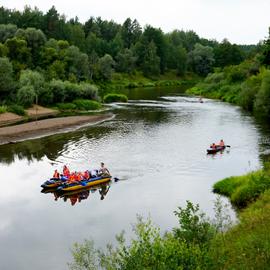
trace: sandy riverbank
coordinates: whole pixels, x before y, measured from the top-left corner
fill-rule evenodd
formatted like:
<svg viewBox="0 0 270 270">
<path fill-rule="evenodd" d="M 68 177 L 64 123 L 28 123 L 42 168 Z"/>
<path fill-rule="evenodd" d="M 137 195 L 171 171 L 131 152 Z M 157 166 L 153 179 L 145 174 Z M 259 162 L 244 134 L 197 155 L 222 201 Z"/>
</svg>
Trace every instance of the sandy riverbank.
<svg viewBox="0 0 270 270">
<path fill-rule="evenodd" d="M 75 116 L 55 118 L 48 119 L 30 122 L 18 125 L 5 127 L 0 128 L 0 144 L 4 144 L 8 143 L 37 137 L 41 137 L 57 133 L 65 132 L 71 129 L 74 130 L 78 128 L 87 124 L 95 124 L 99 122 L 107 120 L 114 116 L 111 114 L 103 114 L 101 115 L 95 115 Z"/>
</svg>

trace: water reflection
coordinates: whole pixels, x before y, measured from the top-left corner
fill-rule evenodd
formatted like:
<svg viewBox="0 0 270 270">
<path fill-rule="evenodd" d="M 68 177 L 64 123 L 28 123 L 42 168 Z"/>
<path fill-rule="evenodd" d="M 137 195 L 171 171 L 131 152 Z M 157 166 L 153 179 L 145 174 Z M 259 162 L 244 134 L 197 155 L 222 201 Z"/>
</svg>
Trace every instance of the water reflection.
<svg viewBox="0 0 270 270">
<path fill-rule="evenodd" d="M 52 194 L 55 201 L 59 201 L 62 200 L 65 202 L 69 202 L 73 207 L 76 203 L 80 203 L 84 200 L 89 199 L 89 195 L 91 194 L 90 198 L 98 193 L 99 197 L 100 195 L 100 200 L 104 200 L 107 194 L 110 189 L 110 183 L 105 183 L 103 184 L 87 188 L 82 188 L 84 189 L 68 192 L 62 193 L 62 194 L 56 191 L 56 189 L 43 189 L 41 192 L 45 194 Z"/>
</svg>

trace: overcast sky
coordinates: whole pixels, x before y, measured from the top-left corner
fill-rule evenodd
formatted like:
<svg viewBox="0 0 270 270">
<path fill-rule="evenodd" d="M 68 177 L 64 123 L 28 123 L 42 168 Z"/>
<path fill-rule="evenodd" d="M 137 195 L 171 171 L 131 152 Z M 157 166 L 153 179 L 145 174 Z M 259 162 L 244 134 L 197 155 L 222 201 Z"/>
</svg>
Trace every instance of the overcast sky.
<svg viewBox="0 0 270 270">
<path fill-rule="evenodd" d="M 113 20 L 118 23 L 123 23 L 126 18 L 137 19 L 142 27 L 148 24 L 155 27 L 159 27 L 165 32 L 169 32 L 175 29 L 192 30 L 196 32 L 199 36 L 220 41 L 226 37 L 231 43 L 246 44 L 255 44 L 267 37 L 270 24 L 270 0 L 164 0 L 137 0 L 133 1 L 123 0 L 78 0 L 74 1 L 70 0 L 42 0 L 30 0 L 26 1 L 20 0 L 1 0 L 0 4 L 7 8 L 14 9 L 23 10 L 24 6 L 28 5 L 32 7 L 37 7 L 45 13 L 53 4 L 60 14 L 65 14 L 68 19 L 77 16 L 81 22 L 85 22 L 90 16 L 98 17 L 99 15 L 102 19 Z"/>
</svg>

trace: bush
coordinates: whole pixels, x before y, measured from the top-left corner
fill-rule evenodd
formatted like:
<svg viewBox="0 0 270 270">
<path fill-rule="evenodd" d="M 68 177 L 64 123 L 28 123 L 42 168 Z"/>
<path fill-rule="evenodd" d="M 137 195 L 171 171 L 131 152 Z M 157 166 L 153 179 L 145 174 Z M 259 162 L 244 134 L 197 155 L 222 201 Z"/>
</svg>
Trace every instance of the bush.
<svg viewBox="0 0 270 270">
<path fill-rule="evenodd" d="M 109 94 L 105 95 L 105 96 L 103 100 L 105 103 L 120 102 L 127 102 L 128 100 L 127 96 L 122 94 Z"/>
<path fill-rule="evenodd" d="M 11 105 L 9 105 L 7 110 L 10 112 L 14 113 L 18 115 L 24 116 L 25 115 L 25 111 L 23 107 L 19 105 L 15 104 Z"/>
<path fill-rule="evenodd" d="M 3 105 L 1 106 L 0 107 L 0 114 L 5 113 L 7 110 L 7 106 Z"/>
<path fill-rule="evenodd" d="M 255 106 L 255 111 L 262 114 L 263 115 L 269 117 L 270 115 L 270 70 L 268 70 L 264 72 L 262 80 L 261 86 L 258 93 L 256 97 Z"/>
<path fill-rule="evenodd" d="M 101 108 L 101 104 L 99 102 L 91 100 L 79 99 L 75 100 L 72 102 L 77 106 L 75 107 L 79 110 L 96 110 Z"/>
<path fill-rule="evenodd" d="M 53 95 L 53 102 L 56 103 L 61 103 L 65 101 L 66 99 L 65 83 L 63 81 L 59 80 L 52 80 L 48 85 L 49 89 L 52 91 Z"/>
<path fill-rule="evenodd" d="M 241 90 L 239 94 L 239 105 L 243 107 L 245 109 L 249 111 L 252 111 L 254 106 L 254 102 L 256 98 L 256 96 L 260 88 L 261 82 L 261 76 L 252 76 L 244 82 L 241 86 Z"/>
<path fill-rule="evenodd" d="M 76 105 L 72 103 L 58 103 L 57 106 L 59 109 L 59 110 L 63 111 L 67 111 L 76 110 Z"/>
<path fill-rule="evenodd" d="M 34 90 L 33 86 L 29 85 L 27 85 L 22 87 L 18 90 L 17 95 L 18 103 L 26 107 L 28 107 L 32 105 L 33 104 L 36 97 L 36 94 Z"/>
<path fill-rule="evenodd" d="M 80 92 L 82 93 L 80 93 L 83 98 L 88 99 L 98 99 L 98 90 L 97 86 L 89 84 L 90 83 L 82 83 L 78 86 L 80 86 Z"/>
</svg>

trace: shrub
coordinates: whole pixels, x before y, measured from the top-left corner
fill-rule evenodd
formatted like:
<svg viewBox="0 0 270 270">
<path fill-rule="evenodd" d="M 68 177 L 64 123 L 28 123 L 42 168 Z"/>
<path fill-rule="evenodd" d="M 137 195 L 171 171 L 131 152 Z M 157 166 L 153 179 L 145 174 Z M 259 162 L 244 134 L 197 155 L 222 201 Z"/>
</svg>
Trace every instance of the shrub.
<svg viewBox="0 0 270 270">
<path fill-rule="evenodd" d="M 268 70 L 264 72 L 262 80 L 262 83 L 258 93 L 256 97 L 255 106 L 255 110 L 263 115 L 264 115 L 268 117 L 270 116 L 270 70 Z"/>
<path fill-rule="evenodd" d="M 53 95 L 53 102 L 56 103 L 61 103 L 65 101 L 66 99 L 65 83 L 63 81 L 59 80 L 52 80 L 48 85 L 49 89 L 52 91 Z"/>
<path fill-rule="evenodd" d="M 31 106 L 34 102 L 36 95 L 36 94 L 34 90 L 33 86 L 29 85 L 27 85 L 22 87 L 18 90 L 17 95 L 18 103 L 26 107 Z"/>
<path fill-rule="evenodd" d="M 101 108 L 101 104 L 99 102 L 91 100 L 79 99 L 75 100 L 72 102 L 77 106 L 75 107 L 79 110 L 96 110 Z"/>
<path fill-rule="evenodd" d="M 122 94 L 109 94 L 105 95 L 105 96 L 103 100 L 105 103 L 120 102 L 127 102 L 128 100 L 127 96 Z"/>
<path fill-rule="evenodd" d="M 61 111 L 63 111 L 76 110 L 76 105 L 72 103 L 58 103 L 57 106 Z"/>
<path fill-rule="evenodd" d="M 257 92 L 258 93 L 261 83 L 261 76 L 251 76 L 249 79 L 244 82 L 241 86 L 241 90 L 239 94 L 239 104 L 245 109 L 249 111 L 252 111 L 254 106 L 254 102 L 256 97 Z"/>
<path fill-rule="evenodd" d="M 81 96 L 86 99 L 97 99 L 98 97 L 98 90 L 97 86 L 89 84 L 90 83 L 82 83 L 78 86 L 80 87 Z"/>
<path fill-rule="evenodd" d="M 24 116 L 25 115 L 25 111 L 23 107 L 19 105 L 15 104 L 11 105 L 9 105 L 7 110 L 10 112 L 14 113 L 18 115 Z"/>
</svg>

